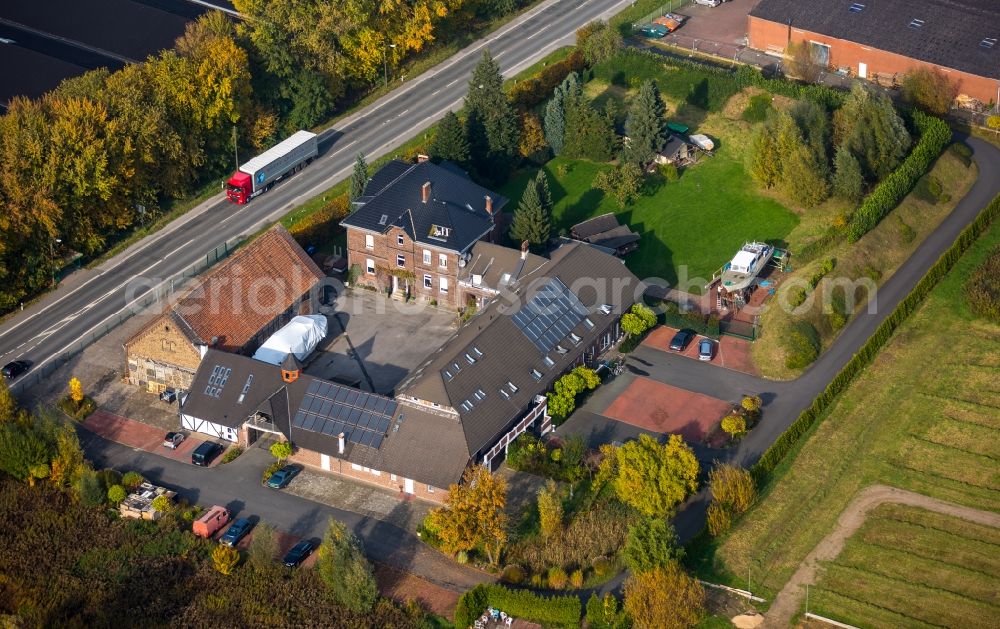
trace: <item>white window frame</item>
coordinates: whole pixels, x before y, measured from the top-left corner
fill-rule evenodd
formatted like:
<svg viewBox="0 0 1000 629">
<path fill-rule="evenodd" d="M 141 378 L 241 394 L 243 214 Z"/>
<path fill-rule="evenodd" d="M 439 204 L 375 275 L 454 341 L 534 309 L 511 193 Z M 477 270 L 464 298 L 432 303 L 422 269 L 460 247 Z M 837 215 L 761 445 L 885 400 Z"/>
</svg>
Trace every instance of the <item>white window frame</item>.
<svg viewBox="0 0 1000 629">
<path fill-rule="evenodd" d="M 365 249 L 374 249 L 374 236 L 371 234 L 365 234 Z"/>
<path fill-rule="evenodd" d="M 366 273 L 370 275 L 375 275 L 375 263 L 373 259 L 366 259 Z"/>
<path fill-rule="evenodd" d="M 404 255 L 402 254 L 397 254 L 396 259 L 396 263 L 397 267 L 405 267 L 406 265 L 406 260 Z"/>
<path fill-rule="evenodd" d="M 424 288 L 429 289 L 433 288 L 433 277 L 429 274 L 425 274 L 423 277 L 423 282 Z"/>
<path fill-rule="evenodd" d="M 399 245 L 403 245 L 404 243 L 404 237 L 402 233 L 398 234 L 397 235 L 397 244 Z"/>
<path fill-rule="evenodd" d="M 439 264 L 440 268 L 447 268 L 448 256 L 445 254 L 439 254 Z"/>
<path fill-rule="evenodd" d="M 423 264 L 430 265 L 432 260 L 432 255 L 430 250 L 424 249 L 423 252 Z"/>
<path fill-rule="evenodd" d="M 447 294 L 449 290 L 448 282 L 448 278 L 442 276 L 439 281 L 439 289 L 442 294 Z"/>
<path fill-rule="evenodd" d="M 356 471 L 360 471 L 362 470 L 362 466 L 358 464 L 354 463 L 351 463 L 351 466 L 352 470 Z"/>
<path fill-rule="evenodd" d="M 434 487 L 430 485 L 427 485 L 427 493 L 433 494 L 435 491 Z"/>
</svg>

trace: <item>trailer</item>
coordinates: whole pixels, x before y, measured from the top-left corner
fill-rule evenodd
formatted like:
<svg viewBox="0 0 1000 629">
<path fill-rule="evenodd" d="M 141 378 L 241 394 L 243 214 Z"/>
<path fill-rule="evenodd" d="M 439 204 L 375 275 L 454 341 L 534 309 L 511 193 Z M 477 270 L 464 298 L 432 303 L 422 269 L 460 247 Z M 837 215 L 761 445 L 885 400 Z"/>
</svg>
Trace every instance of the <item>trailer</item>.
<svg viewBox="0 0 1000 629">
<path fill-rule="evenodd" d="M 301 129 L 288 138 L 242 165 L 233 174 L 227 182 L 227 196 L 234 203 L 243 204 L 267 190 L 276 182 L 285 176 L 296 172 L 318 156 L 318 135 Z"/>
</svg>

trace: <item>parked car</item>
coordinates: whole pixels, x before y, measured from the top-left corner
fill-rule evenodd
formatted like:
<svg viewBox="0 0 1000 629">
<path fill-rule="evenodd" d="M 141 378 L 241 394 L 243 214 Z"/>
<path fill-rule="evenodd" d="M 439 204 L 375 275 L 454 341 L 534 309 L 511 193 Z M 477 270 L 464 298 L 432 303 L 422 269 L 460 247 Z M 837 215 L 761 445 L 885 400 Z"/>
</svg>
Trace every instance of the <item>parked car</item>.
<svg viewBox="0 0 1000 629">
<path fill-rule="evenodd" d="M 669 30 L 664 26 L 657 24 L 649 24 L 651 25 L 646 25 L 640 28 L 640 33 L 645 37 L 651 39 L 658 39 L 663 37 L 669 33 Z"/>
<path fill-rule="evenodd" d="M 222 536 L 219 540 L 220 544 L 231 547 L 236 546 L 242 538 L 249 533 L 253 526 L 252 521 L 247 518 L 238 518 L 233 523 Z"/>
<path fill-rule="evenodd" d="M 207 467 L 224 448 L 219 444 L 212 442 L 204 442 L 193 451 L 191 459 L 194 465 L 203 466 Z"/>
<path fill-rule="evenodd" d="M 695 4 L 706 6 L 713 7 L 719 6 L 721 4 L 721 0 L 694 0 Z"/>
<path fill-rule="evenodd" d="M 166 433 L 162 446 L 171 449 L 175 449 L 184 441 L 185 437 L 184 433 L 170 431 L 170 432 Z"/>
<path fill-rule="evenodd" d="M 286 465 L 272 474 L 270 478 L 267 481 L 267 486 L 274 489 L 282 489 L 301 471 L 301 467 L 294 465 Z"/>
<path fill-rule="evenodd" d="M 2 369 L 2 374 L 6 379 L 11 380 L 26 372 L 31 367 L 29 362 L 21 360 L 15 360 L 4 365 Z"/>
<path fill-rule="evenodd" d="M 290 549 L 283 559 L 283 564 L 287 567 L 291 568 L 297 566 L 309 556 L 315 548 L 314 542 L 308 540 L 302 540 Z"/>
<path fill-rule="evenodd" d="M 699 341 L 698 345 L 699 351 L 699 360 L 704 361 L 710 361 L 714 358 L 715 343 L 711 340 L 706 338 Z"/>
<path fill-rule="evenodd" d="M 693 333 L 691 330 L 683 329 L 677 332 L 672 339 L 669 345 L 669 350 L 680 351 L 684 351 L 693 337 Z"/>
<path fill-rule="evenodd" d="M 230 512 L 225 508 L 217 505 L 212 507 L 199 518 L 192 523 L 192 531 L 195 535 L 208 539 L 225 525 L 230 520 Z"/>
</svg>

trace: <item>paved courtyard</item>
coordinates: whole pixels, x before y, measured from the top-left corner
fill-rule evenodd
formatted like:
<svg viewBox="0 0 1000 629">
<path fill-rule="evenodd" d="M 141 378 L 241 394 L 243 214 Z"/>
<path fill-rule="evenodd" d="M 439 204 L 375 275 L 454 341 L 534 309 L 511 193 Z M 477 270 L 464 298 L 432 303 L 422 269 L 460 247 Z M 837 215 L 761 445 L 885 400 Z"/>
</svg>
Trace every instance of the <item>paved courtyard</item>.
<svg viewBox="0 0 1000 629">
<path fill-rule="evenodd" d="M 642 377 L 638 377 L 601 413 L 606 416 L 650 431 L 665 434 L 680 434 L 687 442 L 699 442 L 704 440 L 715 425 L 730 408 L 730 403 Z"/>
<path fill-rule="evenodd" d="M 752 359 L 751 350 L 751 342 L 746 340 L 729 336 L 722 336 L 718 341 L 714 341 L 715 354 L 712 360 L 704 362 L 753 375 L 760 375 Z M 703 338 L 708 338 L 697 334 L 690 342 L 683 352 L 675 352 L 669 349 L 669 343 L 679 328 L 664 326 L 658 326 L 649 333 L 642 342 L 643 346 L 681 356 L 695 360 L 699 360 L 698 342 Z"/>
<path fill-rule="evenodd" d="M 331 311 L 337 313 L 329 316 L 329 329 L 327 338 L 309 360 L 305 370 L 308 374 L 350 384 L 357 383 L 362 389 L 388 394 L 400 383 L 409 372 L 443 344 L 457 330 L 457 318 L 454 313 L 429 306 L 409 304 L 392 300 L 371 291 L 349 289 L 338 297 Z"/>
</svg>

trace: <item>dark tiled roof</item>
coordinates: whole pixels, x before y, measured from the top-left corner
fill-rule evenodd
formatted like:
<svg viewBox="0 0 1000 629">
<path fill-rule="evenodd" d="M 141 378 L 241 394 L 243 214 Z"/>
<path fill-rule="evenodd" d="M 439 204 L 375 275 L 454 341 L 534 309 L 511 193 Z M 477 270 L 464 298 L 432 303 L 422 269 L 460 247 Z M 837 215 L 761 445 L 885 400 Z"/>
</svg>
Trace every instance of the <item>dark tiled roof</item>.
<svg viewBox="0 0 1000 629">
<path fill-rule="evenodd" d="M 810 0 L 761 0 L 750 12 L 750 16 L 786 25 L 790 23 L 792 27 L 854 42 L 931 63 L 985 77 L 1000 78 L 1000 41 L 990 49 L 979 45 L 986 38 L 1000 38 L 1000 3 L 995 0 Z M 915 19 L 924 21 L 920 28 L 910 28 L 910 23 Z M 852 4 L 864 5 L 860 11 L 850 11 Z"/>
<path fill-rule="evenodd" d="M 463 432 L 457 420 L 427 412 L 407 406 L 401 406 L 400 419 L 397 430 L 390 433 L 382 452 L 381 470 L 400 475 L 442 488 L 458 482 L 471 457 Z"/>
<path fill-rule="evenodd" d="M 505 275 L 507 282 L 513 280 L 530 276 L 538 269 L 549 261 L 545 258 L 528 252 L 523 261 L 520 250 L 482 241 L 478 241 L 471 250 L 469 261 L 464 268 L 460 268 L 458 276 L 459 281 L 474 284 L 473 276 L 481 276 L 481 286 L 495 291 L 505 284 Z"/>
<path fill-rule="evenodd" d="M 374 175 L 366 187 L 365 196 L 358 200 L 359 207 L 343 221 L 342 225 L 384 234 L 394 226 L 402 228 L 417 242 L 456 251 L 464 251 L 493 228 L 493 218 L 485 208 L 485 197 L 490 196 L 494 214 L 498 214 L 507 203 L 507 199 L 476 184 L 466 177 L 428 161 L 415 164 L 392 161 Z M 431 185 L 431 199 L 423 204 L 423 187 L 428 181 Z M 447 236 L 434 236 L 434 226 L 448 228 Z"/>
<path fill-rule="evenodd" d="M 641 293 L 639 280 L 616 258 L 587 245 L 576 243 L 557 248 L 551 260 L 510 292 L 506 291 L 462 327 L 433 355 L 415 370 L 397 389 L 402 395 L 458 410 L 469 453 L 476 453 L 488 446 L 531 406 L 536 395 L 542 394 L 598 337 L 622 312 L 630 307 Z M 560 344 L 568 351 L 563 355 L 555 350 L 545 353 L 518 327 L 513 318 L 518 309 L 510 305 L 525 303 L 553 278 L 558 279 L 576 295 L 587 310 L 593 327 L 582 321 L 571 330 L 582 340 L 574 344 L 568 335 Z M 605 302 L 613 307 L 612 314 L 604 314 L 599 309 Z M 536 369 L 542 376 L 538 380 L 531 374 Z M 544 362 L 547 355 L 553 361 L 550 366 Z M 471 410 L 462 405 L 470 402 Z"/>
<path fill-rule="evenodd" d="M 575 225 L 571 229 L 571 234 L 576 238 L 582 240 L 586 240 L 590 237 L 615 228 L 621 225 L 615 213 L 606 213 Z"/>
<path fill-rule="evenodd" d="M 215 347 L 232 351 L 242 348 L 269 323 L 326 277 L 282 226 L 277 225 L 200 277 L 197 282 L 171 309 L 170 316 L 194 343 L 209 344 L 214 336 L 220 340 Z"/>
<path fill-rule="evenodd" d="M 629 227 L 622 225 L 593 236 L 588 239 L 588 243 L 617 250 L 630 244 L 638 242 L 641 238 L 639 235 L 631 231 Z"/>
<path fill-rule="evenodd" d="M 612 213 L 607 213 L 576 225 L 571 230 L 571 234 L 578 239 L 596 246 L 615 251 L 639 241 L 641 236 L 631 231 L 629 227 L 620 225 L 616 215 Z"/>
<path fill-rule="evenodd" d="M 275 394 L 276 390 L 283 387 L 280 367 L 253 359 L 247 356 L 209 349 L 196 372 L 190 389 L 179 411 L 183 414 L 232 428 L 240 426 Z M 224 383 L 218 387 L 217 367 L 229 371 Z M 239 399 L 250 376 L 254 377 L 242 401 Z"/>
</svg>

